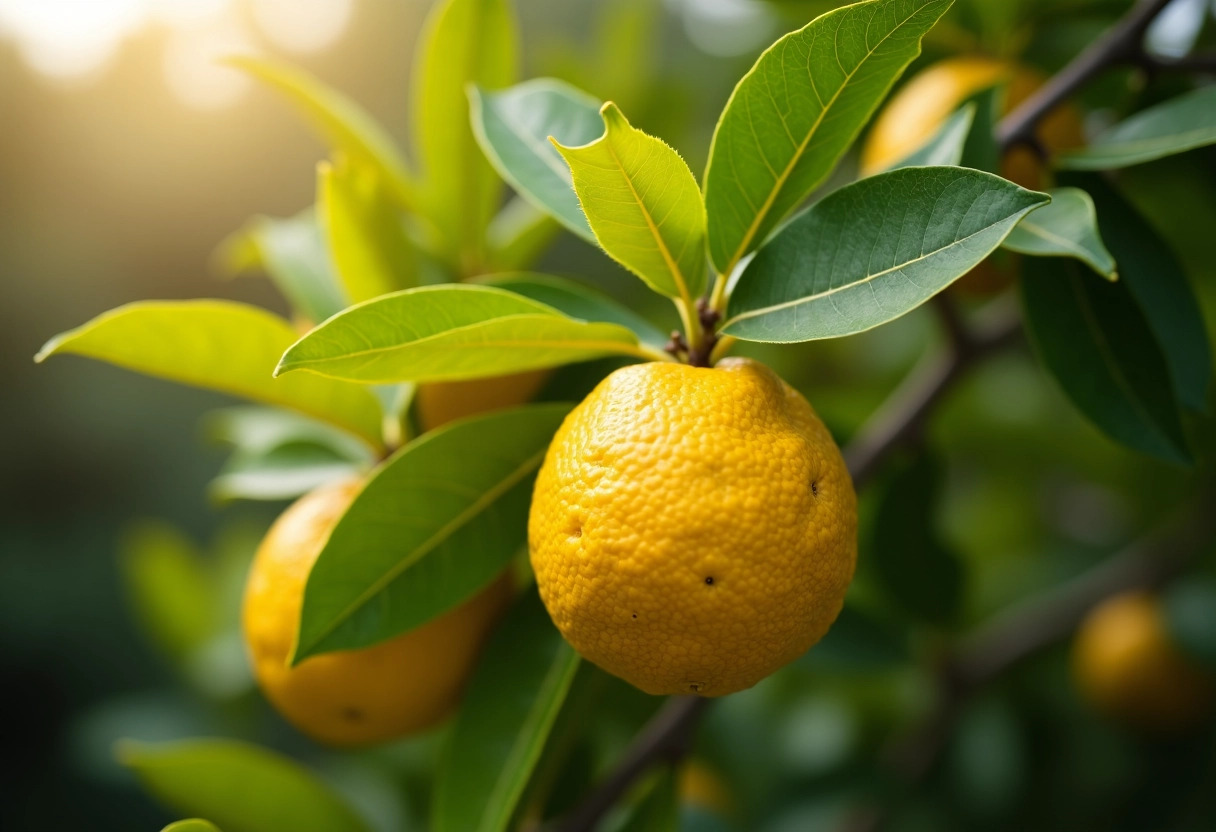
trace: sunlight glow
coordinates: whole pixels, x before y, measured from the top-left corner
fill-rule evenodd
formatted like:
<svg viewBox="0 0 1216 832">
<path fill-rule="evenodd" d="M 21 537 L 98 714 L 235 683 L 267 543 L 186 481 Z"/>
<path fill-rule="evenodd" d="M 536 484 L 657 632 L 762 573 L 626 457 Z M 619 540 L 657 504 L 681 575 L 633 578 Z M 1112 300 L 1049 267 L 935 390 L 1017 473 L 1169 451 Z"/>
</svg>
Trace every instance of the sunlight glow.
<svg viewBox="0 0 1216 832">
<path fill-rule="evenodd" d="M 333 44 L 343 33 L 350 19 L 353 5 L 352 0 L 252 0 L 252 15 L 259 28 L 273 44 L 287 50 L 297 52 L 317 52 Z"/>
</svg>

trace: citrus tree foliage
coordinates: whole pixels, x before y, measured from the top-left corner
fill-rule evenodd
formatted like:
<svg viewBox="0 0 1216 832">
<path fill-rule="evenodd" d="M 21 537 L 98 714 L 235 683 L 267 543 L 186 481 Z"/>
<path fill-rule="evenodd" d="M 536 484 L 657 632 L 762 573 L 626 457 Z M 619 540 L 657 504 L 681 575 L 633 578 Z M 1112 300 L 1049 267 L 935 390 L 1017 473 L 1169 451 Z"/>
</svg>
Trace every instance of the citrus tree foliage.
<svg viewBox="0 0 1216 832">
<path fill-rule="evenodd" d="M 1200 305 L 1172 246 L 1108 173 L 1216 143 L 1216 87 L 1201 87 L 1122 114 L 1087 145 L 1054 157 L 1039 189 L 1023 187 L 1001 176 L 991 90 L 966 101 L 922 146 L 891 169 L 855 180 L 841 161 L 952 5 L 952 0 L 870 0 L 829 10 L 767 47 L 723 103 L 703 170 L 616 105 L 554 79 L 519 80 L 518 26 L 509 0 L 438 0 L 422 33 L 411 85 L 413 135 L 407 152 L 358 103 L 294 66 L 251 57 L 230 62 L 280 93 L 325 140 L 330 157 L 318 164 L 315 205 L 291 218 L 256 218 L 222 244 L 217 261 L 230 273 L 263 271 L 290 304 L 294 321 L 229 301 L 147 301 L 119 307 L 49 341 L 37 360 L 69 352 L 258 403 L 212 416 L 212 430 L 234 453 L 214 485 L 222 499 L 286 499 L 355 472 L 368 480 L 330 536 L 308 580 L 292 661 L 375 644 L 410 631 L 463 601 L 519 559 L 533 478 L 556 426 L 589 386 L 620 362 L 680 360 L 707 366 L 744 342 L 787 344 L 851 337 L 912 314 L 992 257 L 1016 257 L 1022 319 L 1041 368 L 1093 427 L 1133 452 L 1188 466 L 1201 454 L 1194 435 L 1210 405 L 1211 352 Z M 636 725 L 654 706 L 580 660 L 549 623 L 532 590 L 525 590 L 490 641 L 445 742 L 431 803 L 433 829 L 490 832 L 570 809 L 562 789 L 587 787 L 596 768 L 587 751 L 603 701 L 624 702 L 605 718 Z M 124 745 L 119 755 L 157 797 L 189 816 L 174 829 L 364 829 L 366 821 L 315 774 L 243 743 L 193 741 L 169 746 Z M 924 458 L 892 469 L 876 505 L 872 586 L 914 625 L 939 633 L 967 617 L 966 565 L 932 522 L 933 508 L 944 485 L 939 461 Z M 598 248 L 674 307 L 683 329 L 672 337 L 650 318 L 579 280 L 527 271 L 553 236 L 563 231 Z M 495 411 L 422 433 L 413 400 L 423 386 L 533 371 L 551 373 L 539 403 Z M 862 600 L 804 663 L 906 664 L 910 646 Z M 142 545 L 141 597 L 203 581 L 179 540 Z M 192 601 L 171 608 L 146 600 L 147 616 L 165 623 L 168 650 L 180 655 L 213 629 L 210 608 Z M 665 773 L 632 796 L 635 828 L 676 829 L 674 787 Z M 1000 743 L 1003 715 L 975 715 Z M 1192 622 L 1189 637 L 1211 647 Z"/>
</svg>

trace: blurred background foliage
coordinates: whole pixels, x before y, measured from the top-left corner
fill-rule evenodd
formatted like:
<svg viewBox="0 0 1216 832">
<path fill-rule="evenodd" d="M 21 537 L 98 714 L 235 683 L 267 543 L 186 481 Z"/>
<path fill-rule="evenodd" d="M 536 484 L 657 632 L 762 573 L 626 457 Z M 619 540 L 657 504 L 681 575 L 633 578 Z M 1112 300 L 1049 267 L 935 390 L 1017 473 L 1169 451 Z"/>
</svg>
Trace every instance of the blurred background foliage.
<svg viewBox="0 0 1216 832">
<path fill-rule="evenodd" d="M 30 359 L 46 337 L 129 300 L 226 296 L 286 311 L 264 280 L 219 281 L 210 265 L 215 245 L 254 213 L 288 217 L 312 203 L 315 163 L 324 152 L 274 95 L 213 62 L 216 55 L 257 51 L 291 58 L 362 103 L 400 138 L 406 135 L 408 73 L 425 0 L 163 0 L 0 0 L 0 378 L 3 382 L 0 524 L 0 630 L 6 685 L 0 828 L 15 830 L 154 829 L 171 819 L 113 759 L 116 738 L 242 737 L 290 753 L 348 795 L 378 830 L 422 828 L 437 735 L 358 753 L 323 752 L 288 728 L 254 692 L 236 632 L 239 592 L 248 557 L 280 504 L 224 503 L 208 488 L 225 455 L 199 416 L 230 403 L 223 398 L 75 360 L 36 369 Z M 985 364 L 951 395 L 928 427 L 929 457 L 902 460 L 863 495 L 861 567 L 845 615 L 826 641 L 797 664 L 713 709 L 696 752 L 730 798 L 709 809 L 719 827 L 778 832 L 832 827 L 860 792 L 895 788 L 877 779 L 873 764 L 889 737 L 922 715 L 932 697 L 931 660 L 950 632 L 967 632 L 1000 609 L 1096 564 L 1194 499 L 1216 449 L 1211 419 L 1191 424 L 1208 462 L 1190 471 L 1138 456 L 1106 439 L 1075 412 L 1023 345 Z M 1210 730 L 1160 742 L 1120 729 L 1083 705 L 1070 681 L 1066 642 L 1018 667 L 965 707 L 940 763 L 914 793 L 895 796 L 892 829 L 1210 829 L 1216 821 L 1216 744 Z M 769 41 L 839 3 L 792 0 L 518 0 L 526 56 L 522 77 L 554 75 L 621 105 L 635 125 L 679 147 L 698 176 L 704 167 L 713 124 L 734 83 Z M 862 336 L 774 349 L 746 346 L 809 396 L 842 444 L 939 335 L 931 314 L 920 311 Z M 961 51 L 1013 56 L 1050 73 L 1128 8 L 1125 0 L 959 0 L 910 71 Z M 1211 148 L 1122 171 L 1118 181 L 1178 252 L 1216 332 L 1216 151 Z M 616 681 L 585 670 L 575 689 L 602 687 L 591 736 L 579 738 L 553 789 L 558 797 L 578 794 L 658 703 Z M 663 303 L 593 248 L 565 233 L 538 267 L 592 281 L 670 327 Z M 1110 71 L 1082 97 L 1091 129 L 1183 89 L 1181 80 Z M 1178 0 L 1149 35 L 1162 55 L 1216 47 L 1216 3 Z M 914 547 L 934 569 L 899 570 L 900 547 Z M 1206 574 L 1213 575 L 1212 541 L 1198 541 Z M 886 495 L 912 491 L 918 505 L 891 505 Z M 857 161 L 849 156 L 834 182 L 853 177 Z"/>
</svg>

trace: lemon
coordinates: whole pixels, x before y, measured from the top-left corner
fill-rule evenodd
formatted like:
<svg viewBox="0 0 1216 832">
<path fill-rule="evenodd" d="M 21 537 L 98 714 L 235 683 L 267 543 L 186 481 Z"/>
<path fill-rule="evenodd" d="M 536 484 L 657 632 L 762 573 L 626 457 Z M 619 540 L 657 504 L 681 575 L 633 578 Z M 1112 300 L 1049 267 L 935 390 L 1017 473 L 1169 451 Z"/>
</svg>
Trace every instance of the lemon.
<svg viewBox="0 0 1216 832">
<path fill-rule="evenodd" d="M 583 656 L 648 693 L 718 696 L 745 689 L 794 659 L 822 637 L 838 613 L 855 567 L 857 539 L 856 496 L 837 445 L 805 399 L 764 366 L 746 359 L 727 359 L 713 369 L 661 362 L 629 366 L 612 373 L 570 414 L 556 433 L 537 478 L 529 522 L 531 559 L 542 598 L 557 628 Z"/>
<path fill-rule="evenodd" d="M 718 772 L 700 759 L 693 758 L 684 763 L 679 770 L 677 786 L 679 802 L 682 806 L 704 810 L 712 814 L 727 816 L 733 814 L 733 802 L 731 790 Z"/>
<path fill-rule="evenodd" d="M 431 383 L 420 386 L 417 393 L 417 414 L 423 431 L 430 431 L 456 419 L 524 404 L 532 399 L 548 379 L 550 371 L 540 370 L 509 375 L 464 381 Z"/>
<path fill-rule="evenodd" d="M 299 499 L 274 523 L 255 556 L 246 586 L 243 608 L 244 635 L 256 678 L 269 701 L 297 728 L 321 742 L 340 746 L 381 742 L 433 726 L 452 710 L 471 671 L 484 638 L 512 595 L 510 579 L 506 575 L 460 606 L 411 631 L 369 648 L 315 656 L 290 669 L 286 663 L 295 637 L 306 579 L 330 532 L 362 486 L 356 481 L 323 487 Z"/>
<path fill-rule="evenodd" d="M 1130 591 L 1107 600 L 1089 614 L 1079 629 L 1073 651 L 1074 676 L 1082 694 L 1098 710 L 1132 727 L 1147 730 L 1174 731 L 1193 726 L 1210 713 L 1215 689 L 1211 679 L 1186 660 L 1174 645 L 1169 635 L 1159 601 L 1153 594 Z"/>
</svg>

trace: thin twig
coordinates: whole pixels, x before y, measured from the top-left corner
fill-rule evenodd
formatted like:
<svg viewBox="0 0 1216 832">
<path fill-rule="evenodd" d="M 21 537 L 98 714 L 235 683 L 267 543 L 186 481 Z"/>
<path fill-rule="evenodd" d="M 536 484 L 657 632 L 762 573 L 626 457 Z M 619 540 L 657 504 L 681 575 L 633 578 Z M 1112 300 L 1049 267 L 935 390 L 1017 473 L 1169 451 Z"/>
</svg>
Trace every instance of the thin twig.
<svg viewBox="0 0 1216 832">
<path fill-rule="evenodd" d="M 1007 151 L 1018 145 L 1033 145 L 1036 127 L 1043 118 L 1093 78 L 1114 65 L 1137 62 L 1144 54 L 1143 41 L 1145 31 L 1171 0 L 1139 0 L 1127 14 L 1000 122 L 995 135 L 1003 151 Z"/>
</svg>

